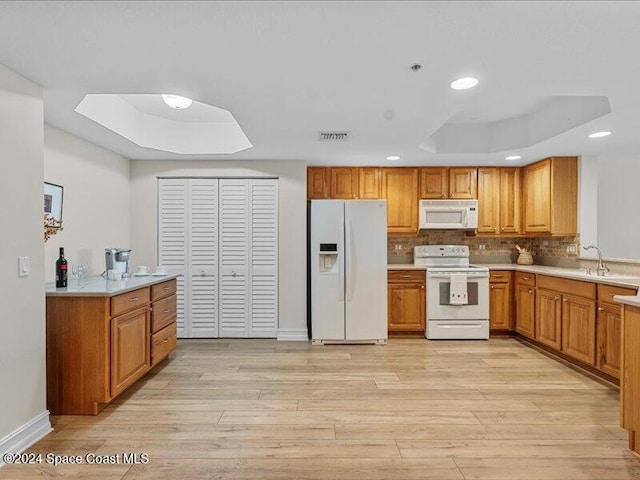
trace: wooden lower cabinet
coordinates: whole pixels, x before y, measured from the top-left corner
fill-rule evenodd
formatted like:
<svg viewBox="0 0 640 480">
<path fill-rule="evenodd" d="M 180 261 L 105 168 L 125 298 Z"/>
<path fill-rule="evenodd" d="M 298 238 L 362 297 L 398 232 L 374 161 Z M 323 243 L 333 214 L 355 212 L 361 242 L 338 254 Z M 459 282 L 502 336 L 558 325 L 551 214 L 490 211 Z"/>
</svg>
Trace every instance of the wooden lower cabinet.
<svg viewBox="0 0 640 480">
<path fill-rule="evenodd" d="M 150 357 L 150 326 L 150 312 L 147 306 L 130 313 L 111 319 L 111 396 L 115 397 L 140 378 L 150 369 L 151 362 Z"/>
<path fill-rule="evenodd" d="M 535 287 L 529 285 L 517 283 L 515 288 L 516 292 L 515 301 L 516 299 L 516 332 L 528 338 L 535 339 Z"/>
<path fill-rule="evenodd" d="M 490 309 L 489 318 L 491 331 L 508 331 L 512 329 L 512 304 L 511 271 L 490 271 Z"/>
<path fill-rule="evenodd" d="M 420 333 L 424 334 L 426 322 L 426 306 L 425 271 L 390 271 L 388 275 L 388 329 L 389 333 L 408 332 Z"/>
<path fill-rule="evenodd" d="M 596 304 L 594 300 L 587 299 L 570 295 L 563 295 L 562 300 L 562 350 L 565 354 L 591 365 L 595 365 L 596 331 Z"/>
<path fill-rule="evenodd" d="M 175 348 L 176 310 L 176 279 L 171 279 L 149 287 L 145 287 L 115 296 L 46 296 L 46 357 L 47 379 L 47 407 L 50 413 L 56 415 L 97 415 L 99 411 L 148 372 L 151 367 L 163 359 Z M 163 333 L 157 336 L 153 325 Z M 152 339 L 157 340 L 160 346 L 153 346 Z M 152 310 L 157 306 L 154 323 Z"/>
<path fill-rule="evenodd" d="M 640 342 L 640 307 L 625 304 L 622 319 L 622 349 L 620 406 L 621 410 L 621 426 L 629 431 L 631 449 L 640 454 L 640 350 L 638 346 Z"/>
<path fill-rule="evenodd" d="M 598 311 L 596 321 L 596 366 L 602 371 L 616 378 L 620 379 L 621 353 L 621 309 L 619 305 L 614 305 L 601 302 L 598 306 Z"/>
<path fill-rule="evenodd" d="M 560 294 L 550 291 L 538 289 L 536 296 L 536 308 L 535 321 L 536 325 L 535 332 L 535 339 L 540 342 L 545 344 L 558 350 L 562 349 L 562 299 Z"/>
</svg>

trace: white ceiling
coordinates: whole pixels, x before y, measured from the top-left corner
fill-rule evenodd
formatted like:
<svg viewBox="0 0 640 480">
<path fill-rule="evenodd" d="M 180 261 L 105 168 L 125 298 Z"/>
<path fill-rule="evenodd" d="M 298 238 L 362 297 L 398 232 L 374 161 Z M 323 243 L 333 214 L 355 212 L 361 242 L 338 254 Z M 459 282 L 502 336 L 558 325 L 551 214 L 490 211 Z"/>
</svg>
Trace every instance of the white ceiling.
<svg viewBox="0 0 640 480">
<path fill-rule="evenodd" d="M 449 119 L 494 121 L 521 114 L 538 105 L 537 98 L 561 95 L 608 96 L 612 113 L 520 151 L 523 164 L 550 155 L 598 154 L 611 151 L 640 152 L 637 123 L 640 116 L 640 63 L 637 51 L 640 44 L 640 2 L 563 2 L 401 2 L 397 1 L 203 2 L 46 2 L 0 2 L 0 63 L 45 86 L 45 118 L 48 123 L 131 158 L 301 159 L 313 164 L 387 164 L 386 155 L 401 155 L 401 164 L 501 164 L 506 153 L 449 155 L 429 153 L 420 147 Z M 87 93 L 114 94 L 175 93 L 231 111 L 254 147 L 231 155 L 179 155 L 140 147 L 73 111 Z M 318 141 L 318 130 L 351 131 L 351 140 L 334 144 Z M 476 76 L 481 83 L 470 91 L 452 91 L 448 83 L 461 76 Z M 614 135 L 596 141 L 585 138 L 588 132 L 611 129 Z M 408 69 L 413 62 L 425 65 L 418 74 Z"/>
</svg>

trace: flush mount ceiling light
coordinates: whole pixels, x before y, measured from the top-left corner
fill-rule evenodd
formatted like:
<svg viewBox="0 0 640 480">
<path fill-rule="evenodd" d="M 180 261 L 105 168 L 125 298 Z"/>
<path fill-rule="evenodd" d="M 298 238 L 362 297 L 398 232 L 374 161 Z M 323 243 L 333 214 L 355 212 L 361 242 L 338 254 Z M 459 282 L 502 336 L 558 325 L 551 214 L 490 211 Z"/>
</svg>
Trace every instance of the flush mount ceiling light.
<svg viewBox="0 0 640 480">
<path fill-rule="evenodd" d="M 506 157 L 505 156 L 505 160 L 520 160 L 521 158 L 521 156 L 519 155 L 511 155 Z"/>
<path fill-rule="evenodd" d="M 388 156 L 387 155 L 386 160 L 392 161 L 396 161 L 400 159 L 400 156 L 394 155 L 392 156 Z"/>
<path fill-rule="evenodd" d="M 476 86 L 479 82 L 477 78 L 471 77 L 464 77 L 453 81 L 450 85 L 452 89 L 457 90 L 464 90 L 472 88 Z"/>
<path fill-rule="evenodd" d="M 184 109 L 188 108 L 193 104 L 193 100 L 188 98 L 176 95 L 170 94 L 162 94 L 162 98 L 165 103 L 170 107 L 176 109 Z"/>
<path fill-rule="evenodd" d="M 598 138 L 605 137 L 611 135 L 612 132 L 610 131 L 601 131 L 599 132 L 595 132 L 588 135 L 589 138 Z"/>
</svg>

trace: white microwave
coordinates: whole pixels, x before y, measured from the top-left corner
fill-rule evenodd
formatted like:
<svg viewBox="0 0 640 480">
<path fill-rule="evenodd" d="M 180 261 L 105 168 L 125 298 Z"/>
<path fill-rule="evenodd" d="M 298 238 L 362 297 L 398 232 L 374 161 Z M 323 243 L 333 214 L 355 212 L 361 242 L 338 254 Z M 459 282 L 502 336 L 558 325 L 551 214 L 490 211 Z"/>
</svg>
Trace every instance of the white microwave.
<svg viewBox="0 0 640 480">
<path fill-rule="evenodd" d="M 478 200 L 420 200 L 419 205 L 419 229 L 457 229 L 472 230 L 477 228 L 478 222 Z"/>
</svg>

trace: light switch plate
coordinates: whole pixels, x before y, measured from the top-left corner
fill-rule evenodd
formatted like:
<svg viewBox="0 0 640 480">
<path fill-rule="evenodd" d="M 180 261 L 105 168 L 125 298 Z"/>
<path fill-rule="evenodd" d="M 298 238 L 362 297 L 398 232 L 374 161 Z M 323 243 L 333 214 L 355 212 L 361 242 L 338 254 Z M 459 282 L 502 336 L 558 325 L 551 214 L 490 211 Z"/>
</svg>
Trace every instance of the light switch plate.
<svg viewBox="0 0 640 480">
<path fill-rule="evenodd" d="M 18 258 L 19 262 L 19 277 L 25 277 L 30 275 L 30 257 L 20 257 Z"/>
</svg>

